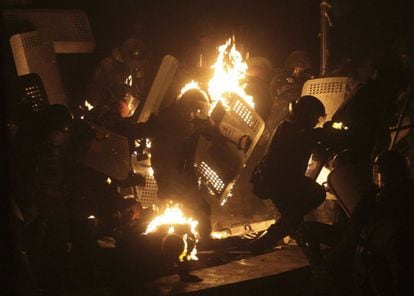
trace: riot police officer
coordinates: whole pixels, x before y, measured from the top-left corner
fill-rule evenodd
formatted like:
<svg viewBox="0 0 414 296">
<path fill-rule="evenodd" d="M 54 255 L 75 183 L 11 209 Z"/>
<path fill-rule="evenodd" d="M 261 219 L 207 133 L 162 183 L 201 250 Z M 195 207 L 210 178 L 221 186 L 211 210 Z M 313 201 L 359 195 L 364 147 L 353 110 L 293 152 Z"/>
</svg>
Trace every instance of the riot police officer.
<svg viewBox="0 0 414 296">
<path fill-rule="evenodd" d="M 272 200 L 281 215 L 280 219 L 268 229 L 266 234 L 255 241 L 251 245 L 251 252 L 259 253 L 270 248 L 278 241 L 288 234 L 293 234 L 302 220 L 304 215 L 322 203 L 326 195 L 322 186 L 305 176 L 309 158 L 316 147 L 320 136 L 318 130 L 314 128 L 325 115 L 325 109 L 322 103 L 316 98 L 312 96 L 303 96 L 291 105 L 292 120 L 282 121 L 274 132 L 264 158 L 260 165 L 263 176 L 263 183 L 265 195 Z"/>
<path fill-rule="evenodd" d="M 108 96 L 111 87 L 125 83 L 131 87 L 133 96 L 140 101 L 145 100 L 149 88 L 149 84 L 152 76 L 151 72 L 147 46 L 143 40 L 139 38 L 129 38 L 118 48 L 113 48 L 111 55 L 103 59 L 99 64 L 86 90 L 85 99 L 94 106 L 107 103 L 105 100 Z"/>
</svg>

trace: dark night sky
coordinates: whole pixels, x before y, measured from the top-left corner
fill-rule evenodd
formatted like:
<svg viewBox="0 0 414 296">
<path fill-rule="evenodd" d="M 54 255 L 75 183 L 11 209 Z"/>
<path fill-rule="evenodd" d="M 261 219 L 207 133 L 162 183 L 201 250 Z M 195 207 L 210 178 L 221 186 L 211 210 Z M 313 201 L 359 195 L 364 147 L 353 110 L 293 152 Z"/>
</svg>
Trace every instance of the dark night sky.
<svg viewBox="0 0 414 296">
<path fill-rule="evenodd" d="M 133 25 L 138 22 L 143 24 L 146 33 L 158 58 L 168 53 L 180 58 L 189 46 L 194 44 L 195 35 L 198 30 L 197 23 L 200 19 L 207 19 L 213 24 L 215 33 L 229 36 L 232 32 L 236 32 L 236 38 L 242 39 L 252 56 L 266 56 L 277 67 L 282 65 L 288 54 L 295 49 L 303 49 L 309 51 L 314 61 L 314 66 L 318 69 L 319 59 L 319 0 L 147 0 L 32 0 L 25 0 L 33 4 L 16 8 L 69 8 L 82 9 L 88 14 L 97 45 L 96 53 L 88 59 L 84 72 L 85 79 L 99 59 L 109 54 L 111 48 L 116 47 L 133 32 Z M 374 49 L 394 48 L 404 46 L 413 49 L 414 23 L 414 12 L 408 0 L 385 1 L 381 0 L 330 0 L 333 5 L 331 16 L 334 25 L 331 31 L 331 61 L 344 54 L 363 54 Z M 14 3 L 23 0 L 0 0 L 1 3 L 9 2 Z M 243 27 L 244 35 L 237 33 Z M 71 70 L 74 61 L 70 60 Z M 78 83 L 68 81 L 69 85 Z M 73 76 L 79 80 L 78 74 Z"/>
<path fill-rule="evenodd" d="M 276 65 L 281 64 L 290 51 L 297 49 L 305 49 L 311 52 L 314 57 L 318 58 L 319 44 L 318 36 L 319 26 L 319 0 L 151 0 L 62 0 L 58 1 L 48 0 L 33 0 L 31 5 L 25 7 L 44 8 L 77 8 L 85 10 L 89 16 L 97 43 L 97 55 L 103 55 L 131 33 L 133 24 L 138 21 L 143 23 L 154 44 L 162 53 L 169 52 L 179 56 L 192 41 L 198 20 L 207 19 L 214 23 L 216 32 L 228 35 L 242 25 L 247 29 L 247 45 L 253 55 L 263 55 L 269 57 Z M 345 52 L 353 52 L 371 47 L 391 47 L 397 44 L 404 44 L 414 35 L 414 19 L 411 17 L 414 13 L 408 0 L 385 1 L 381 0 L 331 0 L 333 7 L 331 14 L 333 24 L 331 43 L 333 55 Z M 15 2 L 15 0 L 4 1 L 0 2 Z M 412 41 L 408 41 L 410 47 Z"/>
</svg>

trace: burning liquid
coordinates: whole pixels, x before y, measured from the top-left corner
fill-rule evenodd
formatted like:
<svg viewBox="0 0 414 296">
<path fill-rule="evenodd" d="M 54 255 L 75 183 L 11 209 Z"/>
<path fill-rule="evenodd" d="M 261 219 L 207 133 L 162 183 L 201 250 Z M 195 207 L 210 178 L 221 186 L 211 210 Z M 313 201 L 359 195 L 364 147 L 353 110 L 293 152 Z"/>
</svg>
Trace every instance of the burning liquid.
<svg viewBox="0 0 414 296">
<path fill-rule="evenodd" d="M 229 38 L 226 43 L 218 47 L 218 56 L 216 61 L 212 67 L 214 69 L 214 73 L 208 84 L 208 92 L 213 102 L 211 110 L 213 110 L 217 103 L 220 101 L 226 109 L 228 107 L 228 103 L 226 97 L 228 97 L 230 93 L 235 93 L 248 103 L 252 107 L 254 108 L 253 97 L 246 94 L 245 89 L 247 84 L 243 81 L 246 79 L 248 66 L 247 64 L 243 59 L 240 53 L 236 48 L 234 40 Z"/>
<path fill-rule="evenodd" d="M 200 89 L 199 83 L 193 80 L 188 83 L 180 90 L 180 94 L 182 95 L 186 92 L 191 89 Z"/>
<path fill-rule="evenodd" d="M 236 48 L 234 40 L 229 38 L 226 43 L 218 47 L 218 56 L 216 62 L 211 66 L 214 70 L 213 76 L 208 83 L 208 92 L 212 103 L 209 112 L 211 114 L 218 102 L 221 102 L 224 108 L 229 108 L 228 97 L 233 93 L 239 96 L 248 103 L 249 106 L 254 107 L 253 97 L 246 94 L 245 89 L 247 84 L 243 81 L 246 79 L 248 66 L 246 62 L 243 59 L 240 52 Z M 181 95 L 191 89 L 200 89 L 199 82 L 191 81 L 184 86 L 180 91 Z"/>
<path fill-rule="evenodd" d="M 149 224 L 144 234 L 156 233 L 157 232 L 164 231 L 166 235 L 172 235 L 174 234 L 182 237 L 184 244 L 184 249 L 179 258 L 180 261 L 189 260 L 198 260 L 197 254 L 196 243 L 198 242 L 199 234 L 197 230 L 198 223 L 199 222 L 190 217 L 185 217 L 179 205 L 175 204 L 176 205 L 169 204 L 163 213 L 154 218 Z M 191 251 L 188 249 L 189 233 L 194 237 L 194 246 Z M 183 231 L 183 229 L 188 229 L 190 233 L 187 231 Z"/>
</svg>

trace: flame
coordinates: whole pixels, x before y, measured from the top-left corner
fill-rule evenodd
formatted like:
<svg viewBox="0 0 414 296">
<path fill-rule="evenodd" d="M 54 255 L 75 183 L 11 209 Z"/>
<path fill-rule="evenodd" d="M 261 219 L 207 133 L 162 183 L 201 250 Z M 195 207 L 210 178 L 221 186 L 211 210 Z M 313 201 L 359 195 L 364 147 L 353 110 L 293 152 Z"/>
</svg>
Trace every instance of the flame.
<svg viewBox="0 0 414 296">
<path fill-rule="evenodd" d="M 225 232 L 211 232 L 210 237 L 214 239 L 224 239 L 229 237 L 229 234 Z"/>
<path fill-rule="evenodd" d="M 180 95 L 182 95 L 186 92 L 191 89 L 201 89 L 198 82 L 197 82 L 193 80 L 191 81 L 184 86 L 180 91 Z"/>
<path fill-rule="evenodd" d="M 105 182 L 106 182 L 109 186 L 112 182 L 111 178 L 108 177 Z"/>
<path fill-rule="evenodd" d="M 178 204 L 173 205 L 169 203 L 166 208 L 164 212 L 160 215 L 155 217 L 148 225 L 144 234 L 154 233 L 158 231 L 163 226 L 167 226 L 167 233 L 181 235 L 183 239 L 184 245 L 184 249 L 183 253 L 179 257 L 180 261 L 184 261 L 184 259 L 191 260 L 198 260 L 196 246 L 192 250 L 188 255 L 188 233 L 177 233 L 177 225 L 188 225 L 190 232 L 194 235 L 195 239 L 195 246 L 197 242 L 198 242 L 199 234 L 197 230 L 198 223 L 199 222 L 190 217 L 185 217 L 183 213 Z"/>
<path fill-rule="evenodd" d="M 91 104 L 86 100 L 85 99 L 84 105 L 88 110 L 89 111 L 93 109 L 95 107 Z"/>
<path fill-rule="evenodd" d="M 247 102 L 252 107 L 254 107 L 253 97 L 246 94 L 245 89 L 247 84 L 243 81 L 246 79 L 248 66 L 246 62 L 243 59 L 240 52 L 236 48 L 234 38 L 229 38 L 226 43 L 218 47 L 218 56 L 216 61 L 212 67 L 214 69 L 214 73 L 208 84 L 208 90 L 210 97 L 213 101 L 211 111 L 215 108 L 216 104 L 220 101 L 226 109 L 229 107 L 228 100 L 225 98 L 231 93 L 235 93 Z"/>
</svg>

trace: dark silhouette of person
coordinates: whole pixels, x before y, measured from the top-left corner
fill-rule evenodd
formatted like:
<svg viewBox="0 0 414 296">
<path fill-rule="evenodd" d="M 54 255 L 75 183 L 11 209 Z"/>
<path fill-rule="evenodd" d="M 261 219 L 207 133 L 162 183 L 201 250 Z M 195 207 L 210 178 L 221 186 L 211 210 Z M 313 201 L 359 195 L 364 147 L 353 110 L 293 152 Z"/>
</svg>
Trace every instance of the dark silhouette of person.
<svg viewBox="0 0 414 296">
<path fill-rule="evenodd" d="M 272 137 L 265 156 L 260 165 L 262 170 L 266 194 L 272 201 L 281 214 L 280 218 L 275 224 L 271 225 L 263 236 L 251 243 L 251 252 L 259 253 L 269 249 L 277 242 L 288 234 L 294 234 L 306 213 L 315 208 L 324 201 L 326 194 L 324 188 L 305 175 L 309 159 L 312 153 L 316 149 L 320 134 L 315 127 L 321 119 L 325 117 L 325 109 L 322 103 L 316 98 L 312 96 L 303 96 L 291 105 L 293 120 L 286 120 L 279 124 Z"/>
</svg>

